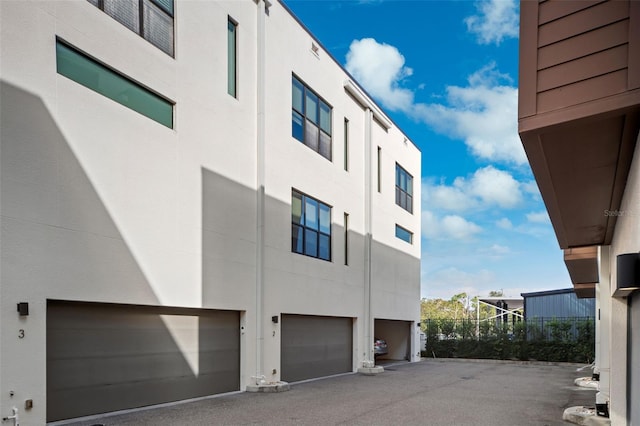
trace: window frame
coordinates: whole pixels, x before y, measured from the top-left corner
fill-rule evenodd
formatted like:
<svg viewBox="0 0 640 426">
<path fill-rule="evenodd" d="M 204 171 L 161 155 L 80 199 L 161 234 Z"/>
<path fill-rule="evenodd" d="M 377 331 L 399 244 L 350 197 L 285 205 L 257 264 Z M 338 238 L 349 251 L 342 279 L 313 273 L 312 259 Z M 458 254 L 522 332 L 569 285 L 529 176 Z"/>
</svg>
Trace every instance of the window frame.
<svg viewBox="0 0 640 426">
<path fill-rule="evenodd" d="M 303 255 L 325 261 L 332 262 L 332 213 L 333 207 L 321 201 L 302 192 L 292 188 L 291 193 L 292 202 L 291 205 L 291 252 L 297 254 Z M 307 224 L 307 206 L 315 204 L 314 220 L 316 225 Z M 294 198 L 300 199 L 300 216 L 296 216 Z M 328 222 L 323 227 L 322 210 L 328 211 Z M 328 241 L 327 255 L 323 257 L 322 241 Z M 315 234 L 315 242 L 308 239 Z M 327 228 L 328 232 L 322 229 Z"/>
<path fill-rule="evenodd" d="M 395 203 L 399 206 L 413 215 L 413 176 L 409 173 L 401 166 L 396 161 Z M 404 175 L 406 184 L 404 188 L 402 185 L 402 176 Z"/>
<path fill-rule="evenodd" d="M 146 0 L 167 17 L 171 20 L 171 51 L 169 52 L 160 47 L 145 35 L 145 13 L 145 0 L 137 0 L 137 8 L 138 14 L 137 19 L 138 28 L 136 30 L 123 23 L 114 16 L 105 11 L 105 4 L 104 0 L 86 0 L 91 4 L 113 19 L 148 42 L 171 57 L 175 57 L 175 0 L 168 0 L 170 5 L 171 6 L 166 6 L 162 0 Z"/>
<path fill-rule="evenodd" d="M 408 243 L 409 244 L 413 245 L 413 236 L 414 236 L 413 232 L 412 232 L 405 228 L 397 224 L 395 226 L 395 234 L 396 238 L 397 238 Z M 402 233 L 407 233 L 405 234 L 409 237 L 407 238 L 403 238 Z M 399 235 L 399 231 L 401 232 Z"/>
<path fill-rule="evenodd" d="M 60 75 L 133 111 L 171 129 L 175 129 L 175 103 L 154 91 L 141 84 L 115 69 L 87 54 L 60 38 L 56 37 L 56 72 Z M 79 59 L 83 61 L 87 64 L 97 68 L 106 75 L 131 87 L 141 92 L 147 99 L 158 103 L 155 107 L 169 108 L 171 112 L 167 111 L 164 112 L 168 117 L 161 117 L 156 113 L 150 112 L 145 108 L 141 108 L 139 104 L 139 98 L 117 96 L 98 84 L 89 84 L 80 74 L 81 70 L 75 69 L 69 69 L 69 66 L 64 64 L 65 56 L 69 60 L 69 54 L 73 55 L 75 59 Z M 122 91 L 117 94 L 122 95 Z"/>
<path fill-rule="evenodd" d="M 227 25 L 227 93 L 234 98 L 238 99 L 238 42 L 238 22 L 234 20 L 231 16 L 228 16 Z M 230 31 L 231 27 L 233 27 L 233 64 L 231 64 L 231 39 L 232 35 Z M 233 74 L 233 81 L 232 77 Z"/>
<path fill-rule="evenodd" d="M 333 108 L 328 102 L 312 89 L 302 80 L 294 74 L 292 74 L 291 94 L 292 124 L 292 131 L 291 136 L 323 157 L 332 162 L 333 140 Z M 296 102 L 295 95 L 294 86 L 301 89 L 301 102 Z M 313 104 L 315 112 L 313 117 L 310 116 L 308 111 Z M 328 129 L 323 117 L 327 117 L 326 112 L 323 116 L 323 110 L 328 112 Z"/>
</svg>

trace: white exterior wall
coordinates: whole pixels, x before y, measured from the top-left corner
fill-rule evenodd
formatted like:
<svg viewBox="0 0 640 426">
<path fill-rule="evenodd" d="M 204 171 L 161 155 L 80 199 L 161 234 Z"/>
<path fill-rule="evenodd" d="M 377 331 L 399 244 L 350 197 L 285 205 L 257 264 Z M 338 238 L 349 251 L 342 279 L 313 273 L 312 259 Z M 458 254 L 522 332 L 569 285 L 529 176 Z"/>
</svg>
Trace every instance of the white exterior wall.
<svg viewBox="0 0 640 426">
<path fill-rule="evenodd" d="M 617 219 L 616 225 L 610 251 L 611 277 L 611 291 L 603 298 L 610 301 L 610 311 L 611 317 L 609 328 L 604 331 L 609 344 L 610 374 L 609 378 L 610 406 L 610 414 L 612 425 L 627 425 L 627 382 L 630 377 L 627 370 L 628 347 L 628 328 L 632 325 L 628 324 L 628 303 L 626 298 L 610 297 L 615 290 L 617 279 L 616 260 L 618 255 L 623 254 L 640 252 L 640 149 L 638 149 L 640 138 L 639 134 L 620 209 L 621 215 Z"/>
<path fill-rule="evenodd" d="M 285 313 L 350 317 L 354 319 L 354 372 L 373 343 L 365 338 L 366 278 L 365 236 L 368 225 L 372 233 L 371 317 L 419 322 L 420 192 L 420 153 L 394 125 L 387 131 L 373 122 L 371 158 L 365 159 L 366 111 L 343 88 L 348 75 L 320 48 L 317 55 L 311 51 L 312 38 L 279 3 L 273 3 L 265 20 L 265 34 L 259 34 L 260 6 L 253 1 L 175 2 L 175 59 L 167 55 L 85 1 L 0 1 L 2 110 L 32 121 L 2 127 L 0 334 L 0 415 L 8 415 L 12 406 L 33 398 L 34 408 L 21 414 L 21 425 L 43 424 L 46 410 L 46 300 L 50 299 L 237 310 L 242 312 L 242 388 L 257 374 L 266 374 L 269 380 L 280 379 L 280 329 L 269 318 Z M 56 36 L 174 102 L 174 129 L 167 128 L 56 73 Z M 333 107 L 333 158 L 330 162 L 291 137 L 291 76 L 293 72 Z M 291 188 L 299 190 L 332 206 L 332 263 L 291 253 Z M 258 176 L 258 41 L 263 36 L 265 45 L 265 93 L 264 177 Z M 227 15 L 238 21 L 238 99 L 227 95 L 226 54 Z M 395 204 L 395 161 L 413 175 L 414 211 L 412 215 Z M 375 174 L 376 145 L 383 148 L 382 192 L 372 186 L 372 223 L 366 224 L 366 160 Z M 265 184 L 264 243 L 258 248 L 258 181 Z M 349 118 L 349 171 L 343 170 L 343 118 Z M 348 267 L 344 265 L 343 213 L 349 213 L 350 248 Z M 415 233 L 412 246 L 395 237 L 395 223 Z M 21 319 L 15 312 L 16 302 L 30 303 L 30 315 Z M 264 302 L 257 301 L 256 283 L 262 281 Z M 26 338 L 17 340 L 18 329 L 25 330 Z M 417 329 L 411 347 L 419 348 Z M 256 265 L 261 252 L 265 270 Z M 262 326 L 263 344 L 256 327 Z"/>
</svg>

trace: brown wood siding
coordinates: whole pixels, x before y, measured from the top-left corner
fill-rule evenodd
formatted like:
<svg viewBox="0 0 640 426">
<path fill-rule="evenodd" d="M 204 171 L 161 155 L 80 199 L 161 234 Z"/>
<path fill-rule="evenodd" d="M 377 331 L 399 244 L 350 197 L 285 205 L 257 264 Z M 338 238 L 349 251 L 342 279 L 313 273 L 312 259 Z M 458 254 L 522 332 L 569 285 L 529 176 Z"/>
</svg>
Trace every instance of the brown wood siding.
<svg viewBox="0 0 640 426">
<path fill-rule="evenodd" d="M 582 10 L 593 6 L 607 0 L 565 0 L 563 1 L 546 1 L 540 3 L 538 19 L 540 24 L 544 24 Z"/>
<path fill-rule="evenodd" d="M 518 116 L 519 118 L 534 116 L 536 113 L 536 82 L 537 40 L 538 21 L 537 21 L 539 5 L 537 1 L 522 1 L 520 5 L 520 29 L 519 48 L 520 52 L 519 59 L 519 75 Z"/>
<path fill-rule="evenodd" d="M 624 69 L 590 79 L 581 81 L 555 89 L 546 91 L 538 94 L 537 99 L 537 109 L 538 113 L 546 112 L 576 105 L 582 103 L 603 98 L 612 95 L 624 93 L 627 87 L 627 70 Z"/>
<path fill-rule="evenodd" d="M 539 92 L 542 92 L 607 74 L 613 72 L 626 69 L 628 57 L 628 45 L 624 44 L 614 48 L 606 50 L 568 62 L 549 68 L 542 70 L 538 72 L 537 88 Z"/>
<path fill-rule="evenodd" d="M 629 15 L 630 15 L 629 20 L 630 23 L 629 28 L 629 73 L 628 90 L 631 90 L 640 88 L 640 1 L 631 1 Z"/>
<path fill-rule="evenodd" d="M 561 41 L 553 44 L 542 47 L 538 51 L 538 60 L 537 69 L 540 70 L 589 55 L 627 43 L 629 35 L 629 20 L 623 20 Z"/>
<path fill-rule="evenodd" d="M 610 1 L 608 2 L 600 3 L 590 8 L 584 9 L 572 14 L 545 24 L 540 25 L 538 37 L 538 47 L 542 47 L 592 30 L 621 20 L 628 19 L 630 6 L 628 1 Z"/>
</svg>

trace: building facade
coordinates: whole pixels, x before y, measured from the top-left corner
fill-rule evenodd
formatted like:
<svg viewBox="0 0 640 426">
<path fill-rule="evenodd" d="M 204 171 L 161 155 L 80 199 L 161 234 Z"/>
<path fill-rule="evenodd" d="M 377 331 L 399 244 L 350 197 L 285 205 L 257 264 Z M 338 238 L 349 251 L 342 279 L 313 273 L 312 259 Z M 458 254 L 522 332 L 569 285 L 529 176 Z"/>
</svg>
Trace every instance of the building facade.
<svg viewBox="0 0 640 426">
<path fill-rule="evenodd" d="M 640 291 L 639 253 L 640 249 L 640 150 L 638 144 L 640 121 L 640 1 L 602 1 L 568 2 L 551 0 L 546 1 L 521 1 L 519 104 L 519 133 L 550 217 L 576 293 L 580 297 L 596 297 L 596 366 L 600 374 L 599 390 L 595 402 L 600 414 L 609 415 L 613 425 L 640 425 Z"/>
<path fill-rule="evenodd" d="M 389 359 L 419 360 L 420 224 L 420 151 L 282 3 L 259 0 L 213 2 L 76 0 L 75 1 L 0 1 L 1 156 L 0 415 L 11 418 L 16 412 L 24 426 L 247 389 L 249 385 L 298 380 L 351 372 L 373 363 L 373 336 L 389 341 Z"/>
</svg>

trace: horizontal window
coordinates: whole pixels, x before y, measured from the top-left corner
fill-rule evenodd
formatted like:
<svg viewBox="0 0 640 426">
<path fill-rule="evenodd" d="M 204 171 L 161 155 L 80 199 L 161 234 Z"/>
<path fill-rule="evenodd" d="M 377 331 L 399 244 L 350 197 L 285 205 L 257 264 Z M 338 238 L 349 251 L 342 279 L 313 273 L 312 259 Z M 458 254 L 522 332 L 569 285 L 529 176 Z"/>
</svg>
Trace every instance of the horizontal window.
<svg viewBox="0 0 640 426">
<path fill-rule="evenodd" d="M 291 239 L 293 252 L 329 261 L 331 260 L 331 207 L 313 198 L 292 190 L 292 234 Z"/>
<path fill-rule="evenodd" d="M 412 244 L 413 237 L 413 233 L 398 225 L 396 225 L 396 231 L 395 229 L 396 237 L 407 242 L 408 243 Z"/>
<path fill-rule="evenodd" d="M 57 72 L 62 75 L 155 121 L 173 129 L 173 103 L 163 98 L 117 72 L 99 63 L 58 40 L 56 50 Z"/>
</svg>

